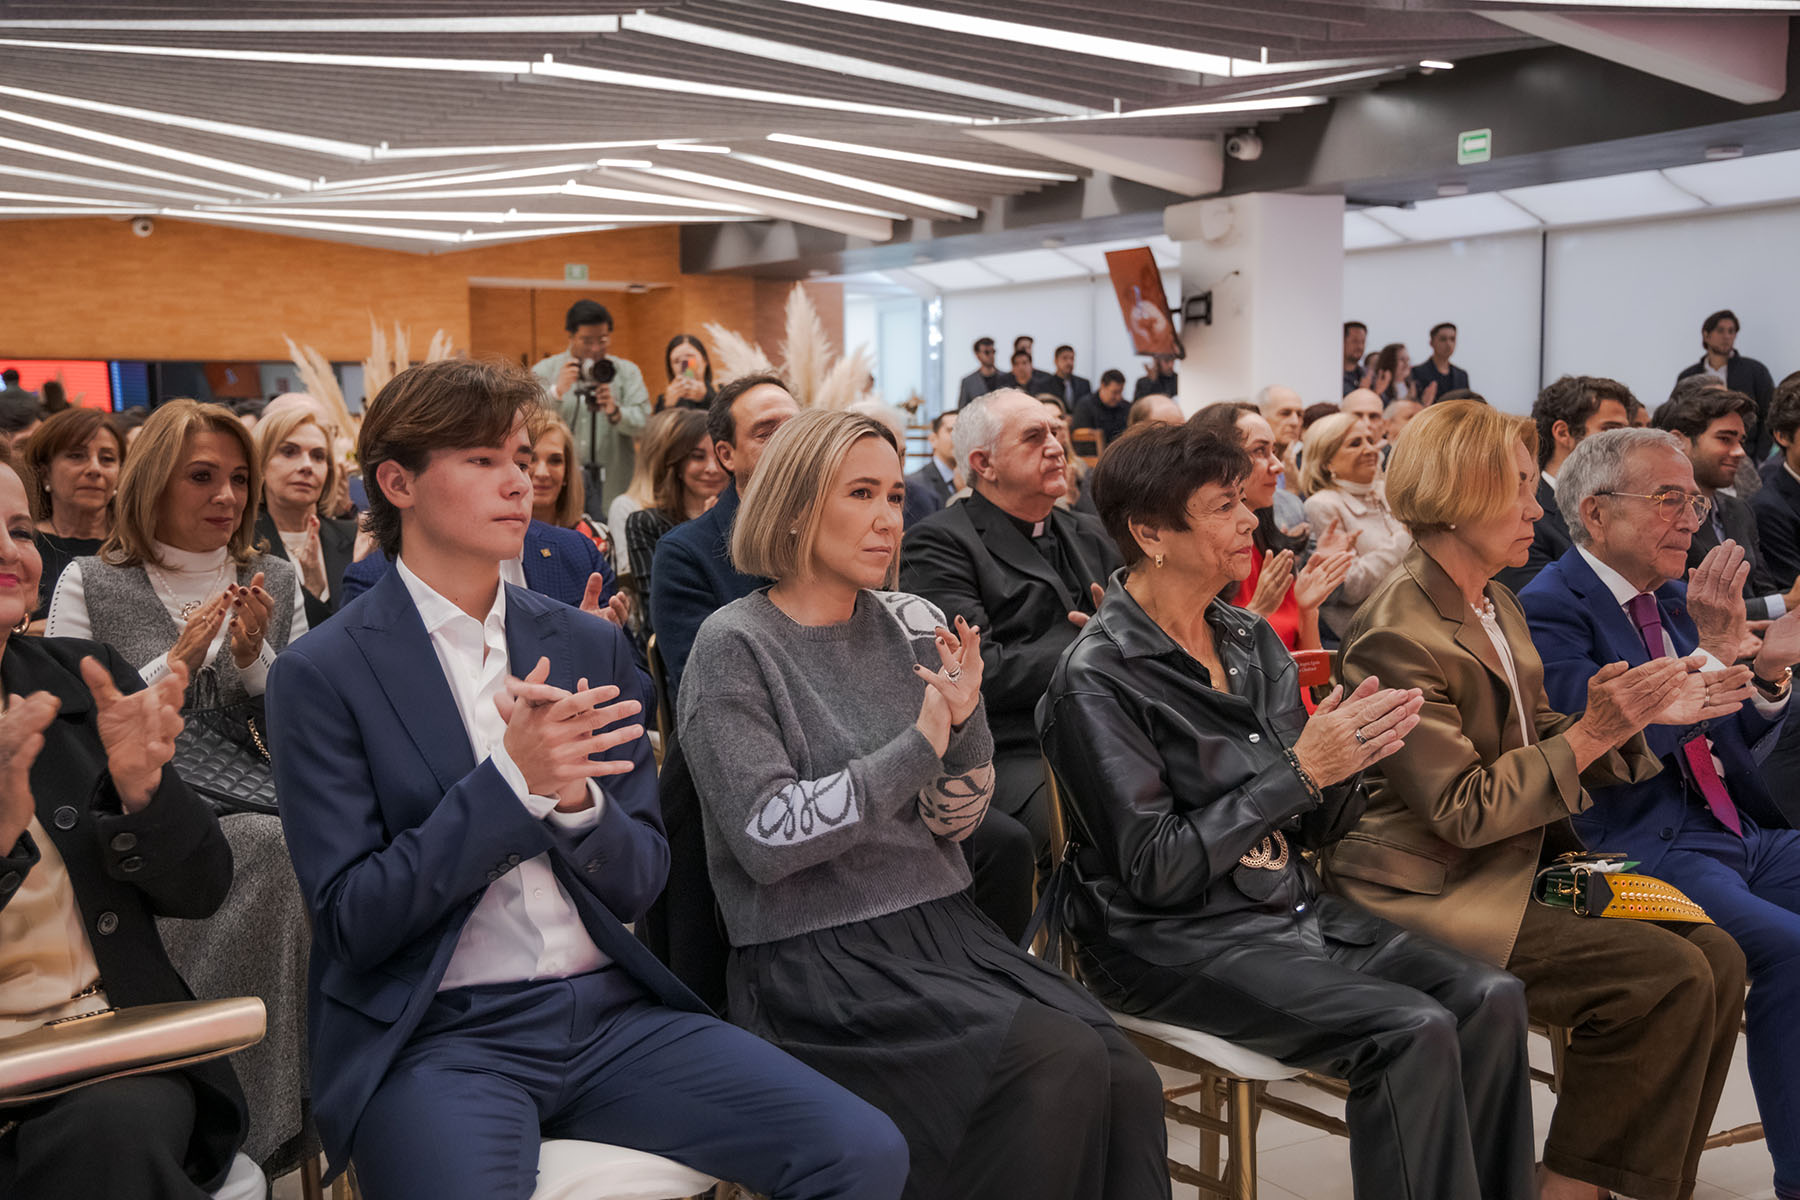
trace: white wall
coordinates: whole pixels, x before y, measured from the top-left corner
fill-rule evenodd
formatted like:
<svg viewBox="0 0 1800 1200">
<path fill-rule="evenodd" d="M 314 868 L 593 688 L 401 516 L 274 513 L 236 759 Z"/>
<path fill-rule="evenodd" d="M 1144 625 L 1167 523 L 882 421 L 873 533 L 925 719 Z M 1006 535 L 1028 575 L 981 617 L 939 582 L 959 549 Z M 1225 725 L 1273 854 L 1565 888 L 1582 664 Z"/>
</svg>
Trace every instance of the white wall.
<svg viewBox="0 0 1800 1200">
<path fill-rule="evenodd" d="M 946 293 L 943 298 L 943 403 L 948 408 L 956 405 L 960 380 L 977 367 L 971 348 L 977 337 L 992 336 L 996 343 L 996 365 L 1003 373 L 1007 371 L 1013 337 L 1028 334 L 1034 338 L 1034 365 L 1046 372 L 1054 372 L 1053 353 L 1057 345 L 1068 344 L 1076 350 L 1076 372 L 1095 385 L 1105 369 L 1119 369 L 1127 378 L 1127 396 L 1149 359 L 1136 356 L 1109 278 L 1097 277 Z M 1178 274 L 1172 270 L 1163 272 L 1165 292 L 1171 304 L 1179 303 Z"/>
<path fill-rule="evenodd" d="M 1369 327 L 1368 348 L 1371 352 L 1390 342 L 1405 342 L 1415 364 L 1429 358 L 1429 329 L 1443 320 L 1458 325 L 1459 345 L 1453 361 L 1469 372 L 1471 387 L 1497 407 L 1519 413 L 1528 412 L 1537 392 L 1541 256 L 1540 233 L 1522 233 L 1417 246 L 1399 246 L 1345 255 L 1342 319 L 1364 321 Z M 1307 395 L 1308 404 L 1321 399 Z"/>
<path fill-rule="evenodd" d="M 1345 260 L 1344 317 L 1369 323 L 1371 350 L 1390 340 L 1405 341 L 1417 361 L 1428 354 L 1427 331 L 1440 319 L 1459 325 L 1458 363 L 1470 372 L 1472 387 L 1505 410 L 1526 412 L 1541 385 L 1566 373 L 1603 375 L 1622 380 L 1651 409 L 1666 398 L 1680 368 L 1699 359 L 1700 321 L 1713 310 L 1731 307 L 1744 324 L 1737 348 L 1766 364 L 1777 381 L 1800 365 L 1800 205 L 1490 237 L 1417 246 L 1399 246 L 1349 253 Z"/>
</svg>

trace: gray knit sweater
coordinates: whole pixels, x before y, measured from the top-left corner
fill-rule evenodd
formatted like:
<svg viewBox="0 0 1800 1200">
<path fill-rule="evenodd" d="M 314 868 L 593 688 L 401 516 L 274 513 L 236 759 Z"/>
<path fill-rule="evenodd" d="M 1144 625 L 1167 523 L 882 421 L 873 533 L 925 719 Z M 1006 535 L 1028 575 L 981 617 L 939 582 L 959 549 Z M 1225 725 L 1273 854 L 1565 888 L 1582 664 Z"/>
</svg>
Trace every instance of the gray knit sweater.
<svg viewBox="0 0 1800 1200">
<path fill-rule="evenodd" d="M 679 737 L 700 797 L 711 874 L 732 945 L 751 945 L 880 916 L 962 891 L 971 881 L 959 847 L 925 823 L 928 814 L 962 829 L 978 821 L 992 792 L 992 741 L 981 706 L 953 735 L 942 761 L 915 727 L 926 684 L 911 671 L 914 662 L 941 668 L 932 633 L 944 615 L 916 595 L 863 591 L 848 622 L 824 627 L 802 626 L 779 611 L 764 588 L 715 612 L 699 630 L 678 696 Z"/>
</svg>

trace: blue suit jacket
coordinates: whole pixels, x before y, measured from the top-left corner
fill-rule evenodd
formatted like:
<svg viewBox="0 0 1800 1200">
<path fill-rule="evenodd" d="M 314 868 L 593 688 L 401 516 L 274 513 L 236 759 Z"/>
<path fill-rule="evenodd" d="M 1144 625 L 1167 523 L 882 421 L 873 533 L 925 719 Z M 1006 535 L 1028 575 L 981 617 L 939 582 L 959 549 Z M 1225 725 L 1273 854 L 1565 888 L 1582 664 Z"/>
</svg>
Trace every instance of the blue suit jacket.
<svg viewBox="0 0 1800 1200">
<path fill-rule="evenodd" d="M 584 596 L 590 574 L 597 571 L 606 579 L 600 603 L 607 603 L 617 587 L 612 567 L 589 539 L 577 531 L 534 520 L 529 523 L 524 543 L 523 570 L 529 589 L 578 608 Z M 344 573 L 341 603 L 346 603 L 369 589 L 387 574 L 393 560 L 379 551 L 351 564 Z"/>
<path fill-rule="evenodd" d="M 1692 803 L 1688 794 L 1688 767 L 1679 747 L 1693 736 L 1709 736 L 1734 803 L 1761 825 L 1779 827 L 1787 825 L 1762 779 L 1761 762 L 1775 746 L 1784 718 L 1764 718 L 1748 700 L 1736 715 L 1690 727 L 1650 725 L 1644 735 L 1665 770 L 1642 783 L 1591 789 L 1593 807 L 1573 819 L 1586 844 L 1599 851 L 1623 851 L 1652 873 L 1675 840 Z M 1635 667 L 1649 661 L 1649 653 L 1634 623 L 1576 548 L 1570 550 L 1540 573 L 1520 595 L 1535 645 L 1544 661 L 1546 690 L 1551 708 L 1571 715 L 1585 711 L 1588 679 L 1603 665 L 1622 660 Z M 1686 585 L 1671 580 L 1656 591 L 1660 620 L 1679 654 L 1692 654 L 1698 647 L 1697 629 L 1686 611 Z"/>
<path fill-rule="evenodd" d="M 631 773 L 606 777 L 604 811 L 596 828 L 575 835 L 530 816 L 489 758 L 475 763 L 463 722 L 411 595 L 397 572 L 392 572 L 277 659 L 267 686 L 269 733 L 286 840 L 313 926 L 308 1018 L 315 1116 L 333 1171 L 345 1164 L 365 1105 L 432 1001 L 464 924 L 489 884 L 520 863 L 545 853 L 597 947 L 655 996 L 677 1009 L 707 1010 L 624 926 L 642 915 L 664 886 L 668 856 L 649 745 L 643 737 L 601 755 L 634 763 Z M 535 593 L 507 587 L 507 645 L 514 674 L 548 656 L 551 684 L 572 690 L 579 678 L 614 683 L 650 711 L 649 697 L 625 634 L 605 621 Z"/>
<path fill-rule="evenodd" d="M 1762 472 L 1764 485 L 1749 501 L 1757 523 L 1761 550 L 1766 566 L 1778 582 L 1800 577 L 1800 483 L 1786 469 L 1781 459 L 1776 458 Z"/>
<path fill-rule="evenodd" d="M 658 541 L 651 575 L 650 618 L 666 673 L 669 698 L 673 701 L 692 646 L 702 623 L 716 610 L 772 582 L 738 572 L 730 559 L 729 542 L 740 499 L 735 483 L 725 488 L 709 511 L 679 525 Z"/>
</svg>

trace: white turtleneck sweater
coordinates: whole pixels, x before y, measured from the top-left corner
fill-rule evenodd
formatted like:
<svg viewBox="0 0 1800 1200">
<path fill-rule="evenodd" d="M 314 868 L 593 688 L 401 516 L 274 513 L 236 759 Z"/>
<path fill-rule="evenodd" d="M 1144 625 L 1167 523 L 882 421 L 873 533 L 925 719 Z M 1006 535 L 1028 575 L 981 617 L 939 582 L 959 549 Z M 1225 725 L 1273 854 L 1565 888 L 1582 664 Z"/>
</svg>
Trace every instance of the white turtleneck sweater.
<svg viewBox="0 0 1800 1200">
<path fill-rule="evenodd" d="M 195 554 L 156 541 L 155 550 L 164 565 L 144 564 L 154 590 L 178 628 L 186 623 L 180 612 L 184 605 L 208 601 L 236 579 L 236 570 L 228 561 L 226 549 Z M 50 605 L 45 632 L 51 637 L 92 638 L 92 627 L 79 569 L 63 571 Z M 238 672 L 249 695 L 261 695 L 266 687 L 267 673 L 276 656 L 265 641 L 256 660 Z M 144 664 L 134 664 L 147 686 L 170 673 L 167 652 Z M 290 643 L 307 631 L 303 588 L 296 585 Z M 222 623 L 202 661 L 211 662 L 229 637 L 229 625 Z"/>
</svg>

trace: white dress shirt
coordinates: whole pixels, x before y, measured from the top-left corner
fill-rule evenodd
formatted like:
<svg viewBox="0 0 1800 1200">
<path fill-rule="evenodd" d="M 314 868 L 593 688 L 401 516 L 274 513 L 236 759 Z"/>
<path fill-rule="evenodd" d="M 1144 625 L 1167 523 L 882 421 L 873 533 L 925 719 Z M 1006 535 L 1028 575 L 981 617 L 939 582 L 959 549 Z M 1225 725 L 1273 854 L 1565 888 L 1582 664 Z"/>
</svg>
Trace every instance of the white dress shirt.
<svg viewBox="0 0 1800 1200">
<path fill-rule="evenodd" d="M 154 547 L 162 564 L 144 563 L 144 568 L 154 591 L 178 629 L 187 623 L 181 612 L 183 605 L 206 602 L 221 593 L 226 585 L 237 581 L 237 571 L 227 563 L 226 549 L 195 554 L 156 541 Z M 66 570 L 60 575 L 47 617 L 45 636 L 92 639 L 92 626 L 79 569 Z M 259 696 L 265 692 L 268 671 L 276 655 L 265 639 L 255 661 L 237 671 L 249 696 Z M 293 611 L 288 640 L 290 644 L 307 631 L 304 588 L 296 577 Z M 167 652 L 146 663 L 134 664 L 145 685 L 152 685 L 170 672 Z M 223 622 L 201 661 L 212 663 L 229 636 L 229 622 Z"/>
<path fill-rule="evenodd" d="M 543 854 L 525 861 L 489 885 L 464 927 L 438 990 L 477 985 L 574 976 L 601 968 L 609 961 L 590 938 L 571 900 Z M 506 588 L 499 586 L 485 622 L 478 622 L 429 586 L 407 567 L 403 556 L 394 564 L 417 608 L 454 699 L 477 762 L 489 758 L 524 807 L 536 817 L 567 831 L 591 830 L 600 820 L 604 796 L 590 780 L 594 806 L 574 813 L 556 812 L 556 798 L 529 794 L 524 777 L 504 746 L 506 726 L 495 706 L 510 670 L 505 634 Z"/>
<path fill-rule="evenodd" d="M 1626 606 L 1639 594 L 1639 590 L 1626 580 L 1622 575 L 1581 546 L 1576 546 L 1577 551 L 1609 590 L 1635 630 L 1637 626 Z M 1783 711 L 1788 701 L 1787 695 L 1771 702 L 1758 691 L 1753 694 L 1753 704 L 1763 716 L 1772 718 Z M 1703 670 L 1709 671 L 1721 669 L 1726 665 L 1703 648 L 1696 651 L 1704 657 Z M 1666 624 L 1662 627 L 1663 649 L 1668 657 L 1678 656 Z"/>
</svg>

